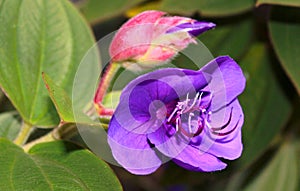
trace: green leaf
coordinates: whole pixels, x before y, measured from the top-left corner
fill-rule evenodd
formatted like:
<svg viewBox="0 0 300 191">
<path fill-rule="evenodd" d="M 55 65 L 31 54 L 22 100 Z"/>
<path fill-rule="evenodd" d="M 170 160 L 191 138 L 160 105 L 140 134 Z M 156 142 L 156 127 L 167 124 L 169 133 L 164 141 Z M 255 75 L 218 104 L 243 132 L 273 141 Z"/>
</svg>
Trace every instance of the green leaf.
<svg viewBox="0 0 300 191">
<path fill-rule="evenodd" d="M 43 143 L 35 146 L 27 154 L 19 147 L 4 139 L 0 139 L 0 161 L 1 165 L 0 172 L 1 179 L 0 184 L 0 190 L 52 190 L 56 191 L 65 190 L 89 190 L 93 191 L 106 190 L 122 190 L 121 186 L 116 177 L 108 165 L 87 150 L 77 150 L 76 146 L 70 143 L 60 141 L 56 142 Z"/>
<path fill-rule="evenodd" d="M 247 186 L 245 190 L 248 191 L 259 190 L 263 190 L 282 191 L 280 190 L 289 191 L 295 191 L 298 185 L 299 177 L 298 172 L 297 172 L 299 168 L 297 163 L 299 159 L 296 155 L 296 151 L 294 143 L 284 143 L 283 145 L 277 153 L 272 160 L 263 170 L 257 177 L 254 181 Z"/>
<path fill-rule="evenodd" d="M 173 0 L 163 0 L 161 8 L 166 11 L 176 13 L 188 15 L 192 14 L 194 12 L 200 12 L 201 15 L 206 16 L 219 17 L 223 16 L 227 16 L 244 12 L 251 9 L 254 5 L 254 1 L 252 0 L 230 0 L 232 1 L 224 0 L 187 0 L 183 1 Z"/>
<path fill-rule="evenodd" d="M 61 121 L 68 123 L 77 123 L 93 125 L 99 125 L 99 123 L 95 122 L 92 121 L 87 115 L 83 113 L 83 110 L 76 111 L 76 118 L 75 120 L 74 111 L 74 107 L 73 107 L 71 99 L 63 89 L 54 83 L 54 82 L 47 74 L 43 73 L 43 79 L 45 83 L 50 96 L 55 106 L 60 117 Z"/>
<path fill-rule="evenodd" d="M 65 122 L 75 122 L 75 120 L 73 114 L 72 104 L 71 100 L 65 91 L 60 87 L 56 85 L 53 81 L 47 74 L 43 73 L 43 79 L 45 83 L 50 96 L 56 108 L 61 120 L 62 120 Z"/>
<path fill-rule="evenodd" d="M 243 129 L 243 143 L 245 146 L 242 157 L 238 160 L 245 165 L 250 163 L 263 153 L 277 134 L 278 134 L 283 126 L 287 121 L 291 113 L 291 104 L 285 94 L 276 75 L 275 75 L 270 61 L 266 49 L 263 44 L 254 44 L 241 63 L 241 66 L 247 78 L 247 83 L 246 88 L 242 95 L 239 98 L 244 112 L 245 118 Z"/>
<path fill-rule="evenodd" d="M 145 0 L 121 0 L 105 1 L 93 0 L 89 0 L 81 9 L 87 20 L 91 22 L 91 23 L 95 23 L 121 14 L 130 8 L 144 1 Z"/>
<path fill-rule="evenodd" d="M 107 93 L 104 98 L 103 101 L 103 103 L 104 107 L 109 108 L 113 108 L 114 110 L 117 106 L 119 102 L 121 93 L 123 92 L 121 91 L 114 91 Z"/>
<path fill-rule="evenodd" d="M 67 94 L 71 97 L 74 77 L 78 66 L 81 60 L 89 48 L 93 45 L 94 41 L 92 34 L 86 23 L 73 6 L 66 0 L 53 0 L 49 1 L 31 0 L 16 0 L 12 1 L 4 0 L 0 0 L 0 26 L 6 26 L 1 29 L 0 38 L 0 85 L 4 90 L 24 120 L 32 125 L 46 127 L 58 125 L 59 119 L 42 80 L 42 72 L 46 72 L 57 84 L 66 90 Z"/>
<path fill-rule="evenodd" d="M 257 0 L 256 5 L 257 6 L 259 6 L 263 4 L 279 5 L 286 6 L 291 6 L 300 7 L 300 1 L 298 0 Z"/>
<path fill-rule="evenodd" d="M 300 26 L 300 9 L 292 8 L 285 8 L 279 7 L 281 8 L 274 8 L 272 11 L 272 16 L 269 22 L 269 29 L 272 42 L 276 53 L 283 67 L 291 80 L 295 86 L 300 96 L 300 69 L 299 65 L 300 61 L 300 40 L 299 36 Z"/>
<path fill-rule="evenodd" d="M 0 137 L 2 137 L 6 138 L 10 140 L 14 140 L 18 134 L 21 128 L 20 116 L 15 112 L 6 112 L 0 114 Z"/>
<path fill-rule="evenodd" d="M 215 56 L 222 55 L 229 55 L 233 58 L 236 59 L 240 58 L 243 53 L 249 48 L 250 41 L 252 40 L 253 31 L 253 24 L 251 19 L 247 18 L 247 19 L 240 20 L 234 23 L 218 23 L 218 20 L 216 21 L 217 27 L 213 30 L 207 32 L 199 36 L 199 38 Z M 238 33 L 235 31 L 239 31 Z"/>
</svg>

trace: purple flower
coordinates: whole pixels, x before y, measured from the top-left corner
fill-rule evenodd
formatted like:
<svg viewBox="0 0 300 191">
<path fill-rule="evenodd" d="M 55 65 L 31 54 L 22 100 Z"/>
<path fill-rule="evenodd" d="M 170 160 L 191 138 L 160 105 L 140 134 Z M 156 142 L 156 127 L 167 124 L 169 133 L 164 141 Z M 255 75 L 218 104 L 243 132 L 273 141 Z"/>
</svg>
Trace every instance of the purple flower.
<svg viewBox="0 0 300 191">
<path fill-rule="evenodd" d="M 232 160 L 238 158 L 242 153 L 241 130 L 244 118 L 242 109 L 237 99 L 244 89 L 245 85 L 245 78 L 238 64 L 228 56 L 223 56 L 215 59 L 198 71 L 174 68 L 162 69 L 141 76 L 134 80 L 126 86 L 122 93 L 119 104 L 109 124 L 108 141 L 113 155 L 117 162 L 133 174 L 148 174 L 153 172 L 163 163 L 169 160 L 173 160 L 177 164 L 189 170 L 209 172 L 224 169 L 227 165 L 219 159 L 222 158 Z"/>
</svg>

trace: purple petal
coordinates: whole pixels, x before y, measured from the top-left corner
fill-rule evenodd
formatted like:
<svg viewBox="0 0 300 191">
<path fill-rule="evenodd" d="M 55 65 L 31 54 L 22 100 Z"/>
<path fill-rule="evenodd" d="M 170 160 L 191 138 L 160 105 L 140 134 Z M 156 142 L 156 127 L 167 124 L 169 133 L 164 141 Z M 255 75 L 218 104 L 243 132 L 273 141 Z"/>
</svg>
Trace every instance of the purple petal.
<svg viewBox="0 0 300 191">
<path fill-rule="evenodd" d="M 228 56 L 220 56 L 210 62 L 199 70 L 212 76 L 212 79 L 208 86 L 204 88 L 204 91 L 212 92 L 213 96 L 212 107 L 211 109 L 214 111 L 228 104 L 233 100 L 240 94 L 242 93 L 245 87 L 246 80 L 241 69 L 237 63 L 233 59 Z"/>
<path fill-rule="evenodd" d="M 129 171 L 134 174 L 149 174 L 155 171 L 161 164 L 161 159 L 157 156 L 156 152 L 152 149 L 148 143 L 145 135 L 141 134 L 136 134 L 128 131 L 120 126 L 120 124 L 113 117 L 109 125 L 108 134 L 108 142 L 111 148 L 113 155 L 117 162 Z"/>
<path fill-rule="evenodd" d="M 189 145 L 192 140 L 191 138 L 184 136 L 179 133 L 176 134 L 172 136 L 170 136 L 166 129 L 166 127 L 161 127 L 154 132 L 147 135 L 148 138 L 151 143 L 155 145 L 155 148 L 163 154 L 168 157 L 173 158 L 177 157 L 185 148 L 190 146 Z M 175 133 L 174 128 L 173 129 L 173 133 Z"/>
<path fill-rule="evenodd" d="M 202 152 L 196 148 L 192 147 L 193 146 L 188 146 L 177 156 L 173 160 L 175 163 L 189 170 L 195 171 L 210 172 L 224 169 L 227 165 L 221 161 L 216 157 L 207 153 Z"/>
<path fill-rule="evenodd" d="M 226 107 L 215 113 L 213 113 L 211 117 L 212 121 L 210 124 L 213 127 L 219 127 L 226 124 L 231 114 L 231 120 L 228 126 L 222 130 L 217 132 L 222 133 L 228 132 L 234 129 L 234 131 L 226 136 L 222 136 L 214 135 L 207 129 L 200 135 L 199 139 L 201 140 L 200 145 L 197 147 L 204 152 L 207 152 L 217 157 L 221 157 L 226 159 L 233 160 L 237 158 L 241 155 L 243 147 L 242 142 L 241 128 L 243 124 L 244 120 L 244 116 L 240 105 L 237 99 Z"/>
<path fill-rule="evenodd" d="M 173 68 L 163 69 L 152 72 L 139 77 L 128 84 L 122 93 L 119 104 L 114 114 L 115 118 L 121 126 L 129 131 L 140 134 L 153 132 L 161 126 L 162 122 L 165 118 L 165 112 L 169 103 L 179 98 L 183 97 L 185 98 L 188 92 L 192 93 L 197 91 L 207 85 L 210 78 L 209 76 L 204 76 L 201 71 L 184 70 Z M 156 119 L 161 119 L 160 121 Z"/>
<path fill-rule="evenodd" d="M 209 30 L 215 27 L 216 25 L 213 23 L 209 22 L 205 22 L 195 21 L 197 22 L 193 22 L 183 23 L 178 25 L 168 30 L 166 33 L 172 33 L 180 31 L 185 31 L 189 33 L 189 34 L 193 36 L 197 36 L 208 30 Z"/>
</svg>

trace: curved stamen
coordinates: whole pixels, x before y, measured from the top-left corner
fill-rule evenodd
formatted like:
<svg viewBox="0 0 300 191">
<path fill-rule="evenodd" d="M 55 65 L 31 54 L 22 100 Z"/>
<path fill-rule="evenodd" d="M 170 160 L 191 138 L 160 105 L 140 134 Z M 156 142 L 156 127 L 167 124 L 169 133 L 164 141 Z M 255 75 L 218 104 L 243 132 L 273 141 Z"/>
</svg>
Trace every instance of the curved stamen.
<svg viewBox="0 0 300 191">
<path fill-rule="evenodd" d="M 199 108 L 205 109 L 210 107 L 212 102 L 213 96 L 214 95 L 210 94 L 210 98 L 209 99 L 208 104 L 202 106 Z"/>
<path fill-rule="evenodd" d="M 239 119 L 236 124 L 234 128 L 233 128 L 229 131 L 224 133 L 220 133 L 215 131 L 211 131 L 214 135 L 223 136 L 225 136 L 232 133 L 237 127 L 239 123 L 241 115 L 240 115 Z"/>
<path fill-rule="evenodd" d="M 200 124 L 202 124 L 199 119 L 197 124 L 198 124 L 199 126 L 196 132 L 194 133 L 190 133 L 192 132 L 191 123 L 191 117 L 195 116 L 194 115 L 193 113 L 190 113 L 188 120 L 188 128 L 190 132 L 188 132 L 183 128 L 182 128 L 181 124 L 179 127 L 181 132 L 186 136 L 191 138 L 192 137 L 198 136 L 202 131 L 203 129 L 203 125 L 199 125 Z"/>
<path fill-rule="evenodd" d="M 200 133 L 201 135 L 201 133 L 203 129 L 202 125 L 201 127 L 200 125 L 199 127 L 195 133 L 191 133 L 187 132 L 184 128 L 183 129 L 181 125 L 180 127 L 180 131 L 186 136 L 191 138 L 192 137 L 198 136 Z"/>
<path fill-rule="evenodd" d="M 211 130 L 214 131 L 218 131 L 222 130 L 228 126 L 229 125 L 232 118 L 232 114 L 233 108 L 232 106 L 229 118 L 225 124 L 223 126 L 219 127 L 211 127 Z"/>
</svg>

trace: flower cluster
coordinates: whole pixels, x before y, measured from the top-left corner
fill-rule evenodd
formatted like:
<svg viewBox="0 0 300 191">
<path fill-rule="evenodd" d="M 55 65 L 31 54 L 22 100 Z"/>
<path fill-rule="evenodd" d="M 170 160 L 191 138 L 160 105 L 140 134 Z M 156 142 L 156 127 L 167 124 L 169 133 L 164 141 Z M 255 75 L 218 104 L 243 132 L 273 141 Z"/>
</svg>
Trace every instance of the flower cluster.
<svg viewBox="0 0 300 191">
<path fill-rule="evenodd" d="M 169 160 L 173 160 L 178 165 L 189 170 L 207 172 L 224 169 L 226 165 L 220 158 L 232 160 L 240 156 L 243 148 L 241 138 L 241 129 L 244 119 L 243 111 L 236 96 L 242 93 L 245 87 L 245 78 L 241 69 L 235 61 L 227 56 L 221 56 L 213 60 L 197 71 L 186 69 L 170 68 L 160 69 L 143 75 L 130 82 L 123 90 L 118 105 L 110 122 L 108 132 L 108 141 L 113 155 L 117 162 L 133 174 L 149 174 L 155 171 L 160 165 Z M 153 11 L 148 11 L 137 16 L 124 25 L 116 35 L 112 43 L 110 52 L 114 61 L 123 62 L 131 60 L 138 63 L 145 58 L 158 62 L 162 62 L 172 57 L 194 40 L 192 35 L 197 35 L 215 26 L 211 23 L 201 22 L 182 17 L 165 17 L 163 12 Z M 162 48 L 170 45 L 175 46 L 177 50 Z M 164 38 L 170 34 L 176 34 L 174 38 Z M 135 27 L 142 23 L 150 23 L 150 25 Z M 143 42 L 139 38 L 141 33 L 145 35 Z M 157 42 L 156 46 L 151 46 L 153 41 Z M 134 26 L 132 30 L 127 28 Z"/>
</svg>

